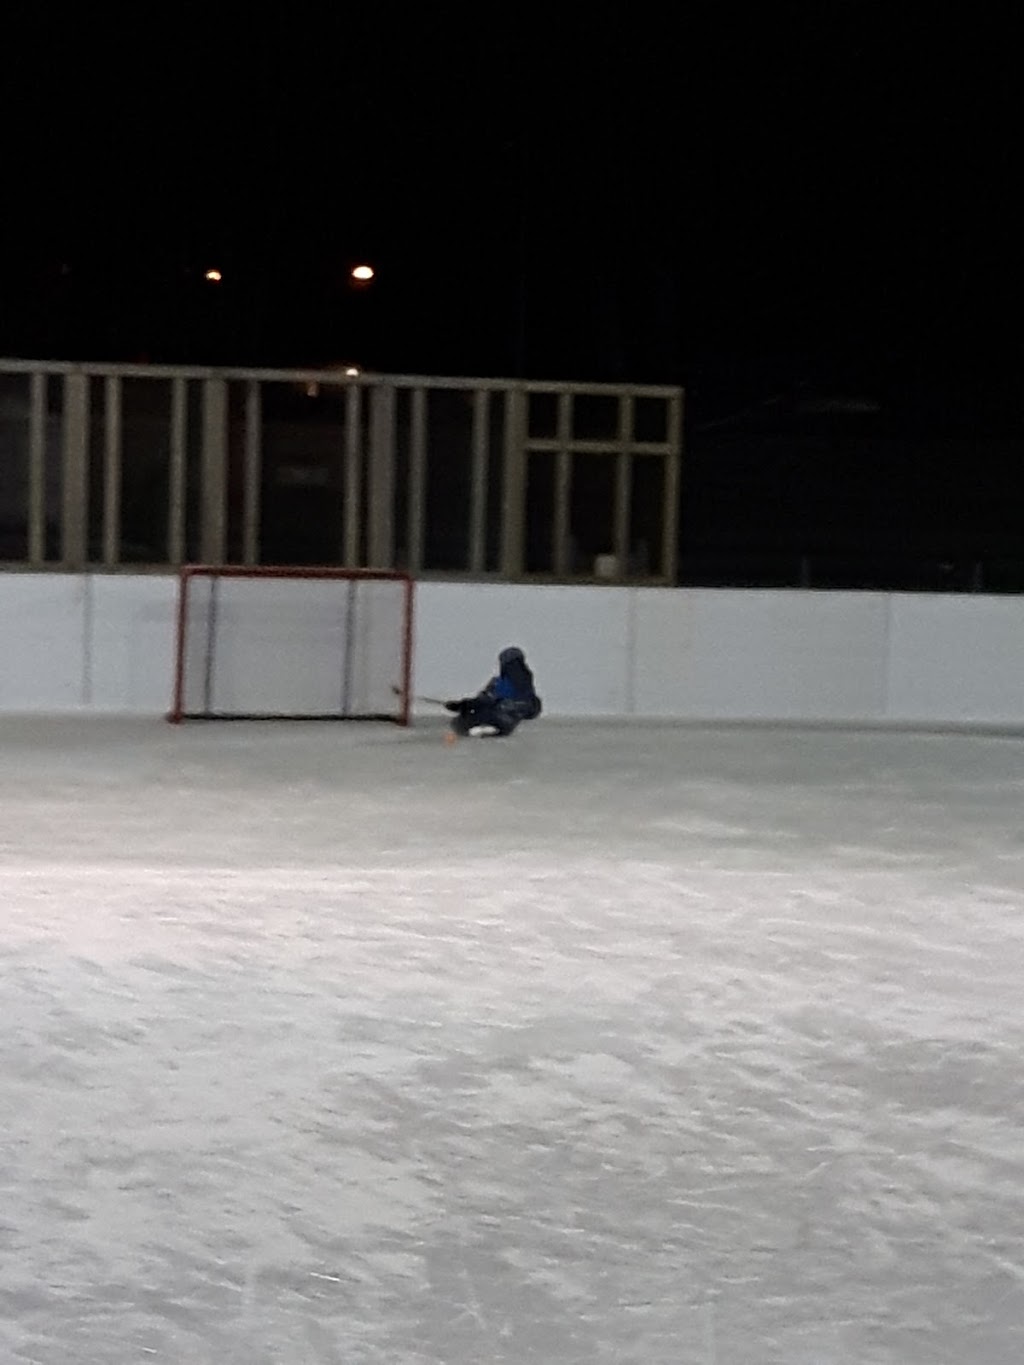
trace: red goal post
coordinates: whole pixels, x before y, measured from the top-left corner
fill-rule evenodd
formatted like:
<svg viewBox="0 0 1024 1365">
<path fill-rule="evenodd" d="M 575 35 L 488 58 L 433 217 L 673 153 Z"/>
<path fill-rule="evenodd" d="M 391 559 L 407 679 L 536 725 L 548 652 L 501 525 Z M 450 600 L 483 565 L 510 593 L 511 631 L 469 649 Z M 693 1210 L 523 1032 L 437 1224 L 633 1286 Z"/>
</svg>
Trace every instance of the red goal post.
<svg viewBox="0 0 1024 1365">
<path fill-rule="evenodd" d="M 189 564 L 179 569 L 172 701 L 167 720 L 176 723 L 189 719 L 379 719 L 408 725 L 411 714 L 414 580 L 402 572 L 311 566 L 245 566 Z"/>
</svg>

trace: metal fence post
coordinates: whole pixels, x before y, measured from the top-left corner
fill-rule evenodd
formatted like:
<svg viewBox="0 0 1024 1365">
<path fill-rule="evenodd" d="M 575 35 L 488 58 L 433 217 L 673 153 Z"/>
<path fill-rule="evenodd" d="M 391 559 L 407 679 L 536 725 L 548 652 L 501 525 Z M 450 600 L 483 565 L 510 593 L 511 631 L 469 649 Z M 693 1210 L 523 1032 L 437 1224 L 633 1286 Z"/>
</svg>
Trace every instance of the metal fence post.
<svg viewBox="0 0 1024 1365">
<path fill-rule="evenodd" d="M 110 375 L 105 380 L 104 435 L 104 465 L 103 538 L 103 565 L 108 568 L 116 567 L 120 561 L 121 539 L 122 431 L 122 390 L 120 377 Z"/>
<path fill-rule="evenodd" d="M 27 517 L 27 549 L 29 566 L 40 567 L 46 560 L 46 509 L 47 447 L 47 377 L 45 373 L 34 372 L 30 378 L 28 498 Z"/>
<path fill-rule="evenodd" d="M 360 385 L 349 384 L 345 394 L 344 457 L 344 513 L 342 563 L 345 568 L 358 567 L 360 562 L 362 517 L 362 390 Z"/>
<path fill-rule="evenodd" d="M 567 577 L 572 570 L 571 519 L 572 465 L 573 460 L 572 443 L 573 395 L 567 391 L 558 394 L 555 481 L 554 529 L 553 540 L 555 573 L 560 577 Z"/>
<path fill-rule="evenodd" d="M 667 584 L 673 585 L 677 582 L 679 547 L 677 543 L 682 466 L 683 424 L 683 392 L 679 391 L 668 397 L 667 443 L 669 447 L 665 468 L 662 541 L 662 574 Z"/>
<path fill-rule="evenodd" d="M 634 400 L 630 394 L 622 394 L 619 399 L 618 439 L 619 447 L 615 461 L 613 524 L 613 552 L 615 560 L 615 577 L 619 580 L 626 580 L 630 575 L 632 476 L 632 457 L 630 449 L 634 439 Z"/>
<path fill-rule="evenodd" d="M 501 571 L 504 578 L 514 580 L 523 577 L 525 563 L 524 543 L 527 473 L 526 428 L 526 395 L 520 387 L 506 391 L 503 463 L 501 544 Z"/>
<path fill-rule="evenodd" d="M 87 558 L 88 522 L 89 389 L 89 378 L 85 373 L 74 371 L 64 375 L 64 396 L 62 438 L 62 483 L 61 566 L 66 569 L 82 569 Z"/>
<path fill-rule="evenodd" d="M 242 562 L 248 566 L 258 565 L 260 558 L 260 533 L 262 458 L 262 419 L 261 386 L 257 380 L 249 380 L 246 386 L 244 442 Z"/>
<path fill-rule="evenodd" d="M 182 565 L 186 556 L 186 527 L 185 523 L 186 501 L 187 425 L 187 379 L 176 376 L 172 381 L 170 418 L 167 525 L 167 551 L 169 563 L 174 566 Z"/>
<path fill-rule="evenodd" d="M 417 574 L 423 569 L 426 503 L 427 419 L 427 391 L 422 387 L 415 387 L 411 395 L 408 499 L 407 556 L 407 566 L 410 573 Z"/>
<path fill-rule="evenodd" d="M 369 517 L 368 567 L 381 569 L 393 569 L 394 553 L 395 441 L 395 388 L 389 384 L 380 384 L 372 389 L 370 423 Z"/>
<path fill-rule="evenodd" d="M 203 381 L 202 400 L 202 465 L 200 527 L 200 555 L 205 564 L 221 564 L 225 561 L 227 541 L 227 442 L 228 386 L 225 379 L 208 378 Z"/>
<path fill-rule="evenodd" d="M 473 394 L 472 404 L 470 504 L 468 570 L 475 575 L 483 574 L 485 568 L 486 546 L 489 449 L 489 416 L 490 394 L 486 389 L 478 389 Z"/>
</svg>

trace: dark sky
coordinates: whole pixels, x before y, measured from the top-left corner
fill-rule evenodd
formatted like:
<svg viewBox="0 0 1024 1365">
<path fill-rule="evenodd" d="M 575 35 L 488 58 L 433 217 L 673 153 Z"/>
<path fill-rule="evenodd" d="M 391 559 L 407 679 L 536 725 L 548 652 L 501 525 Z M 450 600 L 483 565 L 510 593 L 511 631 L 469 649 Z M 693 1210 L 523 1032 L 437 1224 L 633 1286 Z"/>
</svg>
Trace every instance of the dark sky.
<svg viewBox="0 0 1024 1365">
<path fill-rule="evenodd" d="M 115 22 L 87 9 L 4 20 L 3 254 L 0 260 L 0 354 L 287 363 L 354 360 L 377 369 L 677 381 L 729 403 L 743 394 L 797 382 L 855 391 L 896 385 L 957 393 L 1012 423 L 1020 417 L 1021 299 L 1016 43 L 980 4 L 937 16 L 917 7 L 826 1 L 757 7 L 704 4 L 623 9 L 449 5 L 277 10 L 273 21 L 213 14 L 199 6 L 139 11 Z M 365 256 L 380 272 L 369 291 L 352 291 L 347 269 Z M 219 288 L 201 281 L 208 264 L 225 271 Z"/>
</svg>

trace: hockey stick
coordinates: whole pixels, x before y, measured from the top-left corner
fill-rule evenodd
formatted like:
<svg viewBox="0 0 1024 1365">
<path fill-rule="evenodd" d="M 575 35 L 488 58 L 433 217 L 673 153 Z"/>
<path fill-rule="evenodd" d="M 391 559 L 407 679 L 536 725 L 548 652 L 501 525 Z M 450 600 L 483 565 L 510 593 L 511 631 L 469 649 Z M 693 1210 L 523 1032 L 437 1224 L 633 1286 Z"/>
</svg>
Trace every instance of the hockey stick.
<svg viewBox="0 0 1024 1365">
<path fill-rule="evenodd" d="M 419 694 L 410 696 L 411 701 L 430 705 L 447 706 L 447 699 Z M 397 696 L 402 696 L 402 689 L 395 684 L 392 689 L 393 693 Z"/>
</svg>

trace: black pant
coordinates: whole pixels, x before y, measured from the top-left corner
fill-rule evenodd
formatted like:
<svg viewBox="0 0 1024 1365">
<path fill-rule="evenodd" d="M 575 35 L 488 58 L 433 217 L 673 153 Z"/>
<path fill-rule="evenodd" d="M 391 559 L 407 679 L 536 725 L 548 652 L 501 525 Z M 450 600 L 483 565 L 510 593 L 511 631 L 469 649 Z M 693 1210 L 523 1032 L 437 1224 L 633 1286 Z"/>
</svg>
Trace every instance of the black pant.
<svg viewBox="0 0 1024 1365">
<path fill-rule="evenodd" d="M 456 734 L 465 735 L 475 726 L 493 726 L 500 735 L 509 735 L 515 729 L 520 719 L 507 704 L 501 701 L 484 698 L 474 698 L 464 703 L 462 711 L 452 720 L 451 727 Z"/>
</svg>

